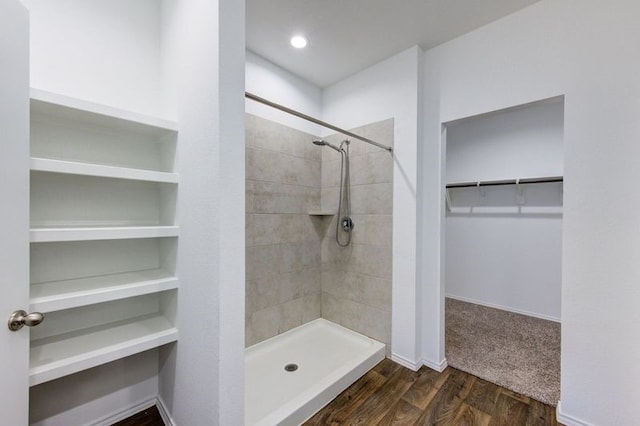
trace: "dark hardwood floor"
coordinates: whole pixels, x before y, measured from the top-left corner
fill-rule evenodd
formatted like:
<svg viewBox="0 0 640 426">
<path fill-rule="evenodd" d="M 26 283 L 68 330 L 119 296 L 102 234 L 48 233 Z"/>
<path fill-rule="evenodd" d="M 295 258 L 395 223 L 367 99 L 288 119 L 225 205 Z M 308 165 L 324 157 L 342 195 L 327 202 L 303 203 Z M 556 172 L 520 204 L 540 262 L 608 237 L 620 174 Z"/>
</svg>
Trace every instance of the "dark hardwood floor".
<svg viewBox="0 0 640 426">
<path fill-rule="evenodd" d="M 153 406 L 148 409 L 141 411 L 126 419 L 116 423 L 111 426 L 165 426 L 165 425 L 156 406 Z"/>
<path fill-rule="evenodd" d="M 473 425 L 492 426 L 496 425 L 513 426 L 523 425 L 528 426 L 559 425 L 556 420 L 555 408 L 544 404 L 453 368 L 448 368 L 441 373 L 422 367 L 417 373 L 386 359 L 346 390 L 308 421 L 304 425 Z"/>
<path fill-rule="evenodd" d="M 456 369 L 448 368 L 441 373 L 423 367 L 416 373 L 389 360 L 385 359 L 346 390 L 304 424 L 309 426 L 320 425 L 434 425 L 503 426 L 559 426 L 554 408 Z M 155 406 L 113 425 L 118 426 L 165 426 Z"/>
</svg>

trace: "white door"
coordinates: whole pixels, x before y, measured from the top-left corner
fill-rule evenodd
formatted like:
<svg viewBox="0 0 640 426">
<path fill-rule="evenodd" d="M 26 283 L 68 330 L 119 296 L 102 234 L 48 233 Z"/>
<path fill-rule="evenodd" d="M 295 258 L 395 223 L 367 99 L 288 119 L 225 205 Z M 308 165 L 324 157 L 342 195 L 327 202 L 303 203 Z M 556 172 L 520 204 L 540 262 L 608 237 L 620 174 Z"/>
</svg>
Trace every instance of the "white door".
<svg viewBox="0 0 640 426">
<path fill-rule="evenodd" d="M 28 410 L 29 328 L 24 326 L 20 331 L 11 332 L 6 323 L 14 310 L 28 310 L 29 299 L 29 120 L 28 13 L 18 0 L 0 0 L 0 237 L 0 424 L 21 426 L 28 424 Z"/>
</svg>

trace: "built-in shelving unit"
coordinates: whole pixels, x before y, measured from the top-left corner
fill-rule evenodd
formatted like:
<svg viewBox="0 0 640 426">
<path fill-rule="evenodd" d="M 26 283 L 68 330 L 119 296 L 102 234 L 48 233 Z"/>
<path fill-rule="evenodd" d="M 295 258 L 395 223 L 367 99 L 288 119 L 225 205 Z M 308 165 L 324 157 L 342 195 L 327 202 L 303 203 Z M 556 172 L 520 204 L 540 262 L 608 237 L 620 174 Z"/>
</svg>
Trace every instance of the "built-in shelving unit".
<svg viewBox="0 0 640 426">
<path fill-rule="evenodd" d="M 30 384 L 36 385 L 176 341 L 175 310 L 179 281 L 175 274 L 175 258 L 179 228 L 175 223 L 175 204 L 179 177 L 174 168 L 177 123 L 171 121 L 39 90 L 31 89 L 31 291 L 30 310 L 45 312 L 45 322 L 32 330 Z"/>
</svg>

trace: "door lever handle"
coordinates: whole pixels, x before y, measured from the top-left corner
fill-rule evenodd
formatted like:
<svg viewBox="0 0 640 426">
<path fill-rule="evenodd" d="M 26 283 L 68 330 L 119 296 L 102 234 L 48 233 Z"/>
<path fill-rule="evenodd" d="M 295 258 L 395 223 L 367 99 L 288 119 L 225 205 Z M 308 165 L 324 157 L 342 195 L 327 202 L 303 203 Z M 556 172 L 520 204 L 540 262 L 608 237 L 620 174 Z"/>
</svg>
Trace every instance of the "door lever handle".
<svg viewBox="0 0 640 426">
<path fill-rule="evenodd" d="M 35 312 L 28 314 L 23 310 L 17 310 L 12 313 L 10 317 L 8 322 L 8 326 L 9 330 L 13 331 L 17 331 L 21 329 L 25 325 L 29 327 L 36 326 L 41 323 L 44 319 L 44 315 L 39 312 Z"/>
</svg>

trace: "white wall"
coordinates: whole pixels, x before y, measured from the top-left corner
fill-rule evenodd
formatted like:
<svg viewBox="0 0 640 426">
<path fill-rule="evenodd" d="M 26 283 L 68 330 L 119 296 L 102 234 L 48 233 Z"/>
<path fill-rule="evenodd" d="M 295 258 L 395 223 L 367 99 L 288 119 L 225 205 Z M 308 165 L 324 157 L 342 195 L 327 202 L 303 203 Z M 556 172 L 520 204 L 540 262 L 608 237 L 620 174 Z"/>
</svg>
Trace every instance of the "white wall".
<svg viewBox="0 0 640 426">
<path fill-rule="evenodd" d="M 415 369 L 420 365 L 418 338 L 416 270 L 416 163 L 419 128 L 418 120 L 421 72 L 422 52 L 418 47 L 413 47 L 324 89 L 323 94 L 323 120 L 347 129 L 394 117 L 393 227 L 392 327 L 392 359 Z"/>
<path fill-rule="evenodd" d="M 178 294 L 178 326 L 180 334 L 178 344 L 162 349 L 159 393 L 177 425 L 243 425 L 244 347 L 244 232 L 244 103 L 242 94 L 244 85 L 244 1 L 166 0 L 164 4 L 166 86 L 175 106 L 179 130 L 177 145 L 178 170 L 180 174 L 177 214 L 180 231 L 177 271 L 181 284 Z"/>
<path fill-rule="evenodd" d="M 31 33 L 30 48 L 31 86 L 36 88 L 151 115 L 163 115 L 162 92 L 161 41 L 160 32 L 161 19 L 159 3 L 155 0 L 144 0 L 133 2 L 126 0 L 100 1 L 64 0 L 57 1 L 36 0 L 22 0 L 30 11 Z"/>
<path fill-rule="evenodd" d="M 634 385 L 640 381 L 640 340 L 636 329 L 640 319 L 640 287 L 637 283 L 640 272 L 640 230 L 637 217 L 640 197 L 634 187 L 640 176 L 637 160 L 640 156 L 638 113 L 640 109 L 640 58 L 637 54 L 639 3 L 633 0 L 618 0 L 605 3 L 595 0 L 544 0 L 524 10 L 429 51 L 425 56 L 425 146 L 421 158 L 422 167 L 430 172 L 423 175 L 421 196 L 433 203 L 425 203 L 420 217 L 423 223 L 422 243 L 423 289 L 424 352 L 443 355 L 441 300 L 443 283 L 441 259 L 433 261 L 442 242 L 443 212 L 441 148 L 441 123 L 464 117 L 558 95 L 565 94 L 563 247 L 562 272 L 562 347 L 560 420 L 566 424 L 634 424 L 636 420 Z"/>
<path fill-rule="evenodd" d="M 516 186 L 487 186 L 481 192 L 474 188 L 449 189 L 453 209 L 447 213 L 445 232 L 446 245 L 445 256 L 446 296 L 462 300 L 552 320 L 560 321 L 562 226 L 562 186 L 555 183 L 522 186 L 523 197 L 519 200 Z M 539 177 L 561 176 L 563 172 L 563 103 L 561 98 L 475 117 L 470 117 L 448 125 L 446 132 L 446 183 Z"/>
<path fill-rule="evenodd" d="M 322 117 L 322 89 L 306 81 L 251 52 L 246 51 L 246 91 L 318 119 Z M 246 99 L 246 112 L 315 135 L 319 135 L 323 132 L 320 126 L 252 100 Z"/>
<path fill-rule="evenodd" d="M 563 176 L 563 139 L 564 107 L 562 99 L 535 103 L 517 108 L 469 118 L 447 125 L 446 148 L 446 183 L 552 176 Z"/>
</svg>

